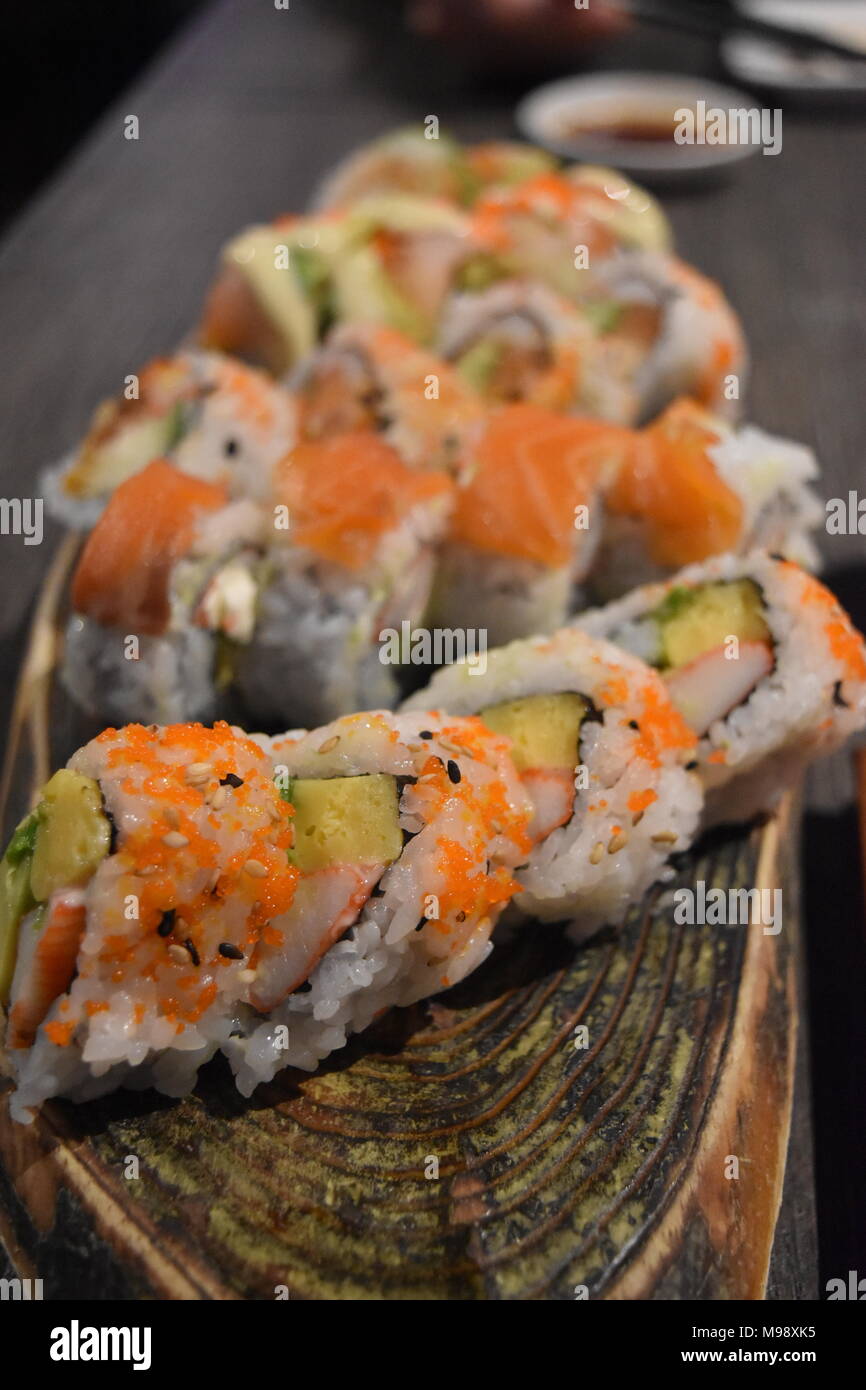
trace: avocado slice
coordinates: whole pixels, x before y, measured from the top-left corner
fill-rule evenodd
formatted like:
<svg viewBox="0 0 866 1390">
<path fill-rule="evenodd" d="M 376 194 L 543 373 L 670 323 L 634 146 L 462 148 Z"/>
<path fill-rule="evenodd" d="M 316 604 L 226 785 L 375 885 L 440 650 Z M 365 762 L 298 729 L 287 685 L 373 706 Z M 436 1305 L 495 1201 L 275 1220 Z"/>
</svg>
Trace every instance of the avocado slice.
<svg viewBox="0 0 866 1390">
<path fill-rule="evenodd" d="M 76 464 L 67 481 L 67 491 L 83 498 L 99 497 L 113 490 L 148 464 L 172 450 L 184 431 L 184 407 L 178 403 L 161 416 L 150 415 L 131 422 L 102 444 L 85 451 L 81 461 Z"/>
<path fill-rule="evenodd" d="M 55 890 L 86 881 L 109 852 L 111 841 L 111 824 L 103 809 L 100 787 L 95 780 L 68 769 L 60 769 L 45 786 L 37 812 L 38 822 L 30 870 L 30 887 L 36 902 L 45 901 Z"/>
<path fill-rule="evenodd" d="M 362 864 L 387 864 L 397 859 L 402 851 L 403 837 L 399 822 L 399 802 L 396 779 L 388 773 L 317 779 L 292 779 L 291 796 L 294 807 L 294 846 L 288 857 L 304 873 L 311 873 L 337 863 Z"/>
<path fill-rule="evenodd" d="M 15 969 L 20 922 L 35 905 L 30 883 L 31 859 L 38 826 L 38 816 L 32 813 L 18 825 L 0 864 L 0 1004 L 5 1004 L 8 1000 Z"/>
<path fill-rule="evenodd" d="M 456 364 L 461 377 L 476 390 L 482 393 L 488 388 L 490 382 L 502 360 L 503 354 L 503 344 L 487 339 L 481 339 L 470 347 L 458 360 Z"/>
<path fill-rule="evenodd" d="M 666 669 L 682 667 L 708 651 L 723 645 L 728 637 L 735 636 L 741 641 L 773 641 L 764 616 L 764 603 L 760 587 L 748 578 L 704 584 L 691 588 L 678 586 L 671 590 L 653 616 L 659 628 L 662 656 L 661 665 Z"/>
<path fill-rule="evenodd" d="M 467 259 L 457 271 L 455 283 L 457 289 L 469 292 L 480 292 L 488 288 L 506 275 L 506 268 L 492 255 L 480 253 Z"/>
<path fill-rule="evenodd" d="M 225 258 L 246 280 L 259 303 L 289 346 L 292 360 L 308 355 L 316 344 L 318 333 L 318 316 L 314 298 L 306 291 L 305 282 L 309 283 L 311 262 L 305 248 L 292 247 L 293 237 L 287 233 L 282 237 L 278 227 L 253 227 L 234 240 L 225 251 Z M 279 269 L 275 263 L 276 248 L 282 244 L 289 246 L 288 267 Z M 299 249 L 301 253 L 299 264 L 295 264 Z"/>
<path fill-rule="evenodd" d="M 511 739 L 512 757 L 517 771 L 522 773 L 531 769 L 573 767 L 578 760 L 578 748 L 581 725 L 589 710 L 588 703 L 578 694 L 572 692 L 534 695 L 492 705 L 479 711 L 480 717 L 492 731 Z"/>
<path fill-rule="evenodd" d="M 334 301 L 337 318 L 351 322 L 385 325 L 400 331 L 419 343 L 429 342 L 434 328 L 425 315 L 395 287 L 380 263 L 372 247 L 362 245 L 347 253 L 334 268 Z"/>
</svg>

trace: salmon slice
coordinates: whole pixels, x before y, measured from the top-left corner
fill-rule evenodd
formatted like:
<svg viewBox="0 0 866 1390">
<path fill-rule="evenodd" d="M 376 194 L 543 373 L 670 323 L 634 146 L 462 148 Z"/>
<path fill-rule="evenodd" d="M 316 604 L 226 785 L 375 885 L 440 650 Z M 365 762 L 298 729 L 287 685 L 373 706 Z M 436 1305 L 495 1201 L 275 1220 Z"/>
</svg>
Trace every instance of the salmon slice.
<svg viewBox="0 0 866 1390">
<path fill-rule="evenodd" d="M 648 551 L 654 562 L 667 568 L 678 568 L 737 547 L 742 533 L 745 512 L 740 498 L 722 478 L 708 451 L 723 438 L 713 421 L 696 402 L 684 398 L 674 402 L 653 423 L 634 437 L 635 443 L 607 498 L 610 511 L 638 519 L 646 526 Z"/>
<path fill-rule="evenodd" d="M 474 453 L 475 472 L 467 486 L 459 491 L 450 533 L 452 539 L 477 549 L 531 560 L 551 568 L 570 562 L 579 532 L 575 527 L 575 506 L 591 504 L 633 448 L 632 432 L 598 421 L 565 416 L 527 402 L 505 405 L 491 413 L 489 424 Z"/>
<path fill-rule="evenodd" d="M 127 626 L 132 633 L 157 634 L 165 630 L 170 616 L 169 585 L 171 571 L 177 560 L 189 550 L 197 517 L 225 506 L 227 495 L 223 488 L 181 473 L 164 460 L 156 460 L 117 488 L 89 537 L 73 577 L 72 602 L 76 611 L 108 626 Z"/>
<path fill-rule="evenodd" d="M 425 502 L 447 499 L 454 486 L 444 474 L 412 471 L 402 461 L 397 453 L 375 433 L 361 431 L 298 445 L 277 467 L 275 485 L 278 499 L 288 507 L 290 516 L 290 539 L 334 563 L 358 571 L 371 561 L 382 534 L 394 528 L 413 508 Z"/>
<path fill-rule="evenodd" d="M 69 890 L 53 895 L 48 905 L 46 920 L 38 930 L 26 925 L 22 927 L 18 958 L 12 990 L 6 1045 L 10 1048 L 28 1048 L 34 1042 L 37 1031 L 56 999 L 67 991 L 73 979 L 80 944 L 86 925 L 86 913 L 83 891 Z"/>
</svg>

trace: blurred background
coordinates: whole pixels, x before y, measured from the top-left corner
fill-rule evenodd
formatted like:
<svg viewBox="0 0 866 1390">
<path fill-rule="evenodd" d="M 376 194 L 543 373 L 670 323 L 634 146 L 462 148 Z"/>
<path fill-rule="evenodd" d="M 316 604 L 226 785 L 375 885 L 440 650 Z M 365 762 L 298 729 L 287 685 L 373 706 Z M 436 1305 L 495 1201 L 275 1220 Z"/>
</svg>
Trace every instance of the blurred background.
<svg viewBox="0 0 866 1390">
<path fill-rule="evenodd" d="M 569 0 L 72 0 L 2 7 L 0 30 L 9 75 L 1 102 L 5 175 L 0 187 L 0 282 L 6 331 L 0 364 L 3 467 L 30 475 L 63 452 L 81 431 L 96 401 L 115 388 L 119 357 L 133 365 L 174 345 L 194 319 L 222 241 L 244 224 L 305 204 L 319 175 L 348 149 L 392 127 L 436 113 L 443 127 L 468 140 L 514 136 L 514 105 L 535 85 L 556 76 L 601 70 L 673 72 L 745 85 L 753 100 L 784 109 L 784 149 L 777 158 L 756 155 L 719 181 L 660 187 L 683 256 L 720 281 L 743 317 L 754 360 L 746 414 L 767 429 L 801 439 L 818 451 L 828 497 L 863 485 L 866 425 L 860 397 L 866 348 L 862 231 L 866 210 L 862 171 L 865 125 L 862 74 L 840 78 L 840 55 L 805 53 L 798 44 L 769 67 L 731 72 L 724 38 L 736 29 L 732 5 L 691 0 L 663 6 Z M 813 1124 L 802 1121 L 791 1153 L 798 1170 L 786 1196 L 786 1259 L 802 1263 L 803 1297 L 853 1268 L 866 1275 L 866 1022 L 866 938 L 854 780 L 847 760 L 812 779 L 805 831 L 808 1033 L 800 1091 L 811 1081 Z M 3 716 L 7 712 L 29 616 L 47 558 L 36 550 L 24 552 L 0 622 Z M 758 0 L 747 6 L 751 19 L 809 22 L 866 47 L 866 7 L 857 0 Z M 823 538 L 828 578 L 861 626 L 866 625 L 862 535 Z M 812 1261 L 812 1150 L 817 1191 L 820 1270 L 816 1286 Z M 124 112 L 140 115 L 141 139 L 134 147 L 119 134 Z"/>
</svg>

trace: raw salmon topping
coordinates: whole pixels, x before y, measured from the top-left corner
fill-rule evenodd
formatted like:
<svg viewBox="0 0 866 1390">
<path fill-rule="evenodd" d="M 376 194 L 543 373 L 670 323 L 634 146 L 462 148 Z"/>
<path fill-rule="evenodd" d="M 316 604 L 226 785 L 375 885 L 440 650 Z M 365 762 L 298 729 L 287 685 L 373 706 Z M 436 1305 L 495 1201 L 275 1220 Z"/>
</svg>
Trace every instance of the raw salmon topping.
<svg viewBox="0 0 866 1390">
<path fill-rule="evenodd" d="M 399 523 L 413 508 L 436 497 L 448 496 L 453 484 L 443 474 L 415 472 L 404 465 L 397 453 L 373 432 L 357 432 L 299 445 L 278 465 L 275 484 L 278 500 L 289 508 L 289 536 L 296 544 L 310 548 L 328 560 L 359 571 L 371 560 L 380 537 Z"/>
<path fill-rule="evenodd" d="M 591 504 L 599 486 L 603 487 L 631 446 L 631 432 L 615 426 L 561 415 L 529 403 L 515 403 L 495 410 L 474 454 L 475 471 L 467 486 L 458 492 L 451 530 L 452 538 L 480 550 L 525 558 L 550 567 L 565 564 L 570 559 L 576 534 L 576 506 Z"/>
<path fill-rule="evenodd" d="M 87 540 L 73 579 L 72 600 L 75 610 L 109 626 L 125 625 L 134 633 L 157 634 L 165 630 L 170 616 L 169 583 L 172 567 L 189 550 L 198 516 L 221 508 L 228 501 L 224 489 L 179 472 L 165 461 L 157 460 L 119 486 Z"/>
<path fill-rule="evenodd" d="M 654 562 L 667 568 L 678 568 L 736 547 L 743 527 L 743 504 L 721 476 L 708 452 L 722 438 L 712 421 L 694 401 L 683 399 L 674 402 L 655 422 L 634 437 L 633 446 L 607 498 L 611 512 L 638 519 L 646 526 L 649 553 Z"/>
</svg>

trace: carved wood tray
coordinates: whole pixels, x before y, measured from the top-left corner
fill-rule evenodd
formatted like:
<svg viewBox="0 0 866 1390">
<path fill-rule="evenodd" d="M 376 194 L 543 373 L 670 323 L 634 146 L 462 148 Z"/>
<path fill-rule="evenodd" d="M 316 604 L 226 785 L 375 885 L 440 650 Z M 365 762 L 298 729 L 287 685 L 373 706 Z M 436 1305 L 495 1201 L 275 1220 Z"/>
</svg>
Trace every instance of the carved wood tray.
<svg viewBox="0 0 866 1390">
<path fill-rule="evenodd" d="M 578 950 L 554 928 L 529 926 L 503 943 L 475 975 L 439 999 L 391 1013 L 311 1076 L 289 1070 L 244 1102 L 219 1060 L 205 1068 L 195 1094 L 182 1101 L 128 1091 L 80 1107 L 54 1101 L 26 1128 L 8 1118 L 8 1082 L 0 1081 L 0 1233 L 21 1276 L 43 1278 L 45 1298 L 274 1299 L 713 1299 L 762 1298 L 781 1193 L 790 1119 L 796 1022 L 795 805 L 791 798 L 766 825 L 714 835 L 681 860 L 676 881 L 632 913 L 619 933 L 604 932 Z M 2 784 L 3 830 L 7 834 L 49 772 L 91 735 L 57 685 L 66 585 L 78 544 L 72 536 L 61 546 L 42 589 L 12 717 Z M 684 926 L 675 922 L 669 890 L 703 878 L 710 887 L 785 887 L 785 928 L 774 937 L 760 927 Z"/>
</svg>

